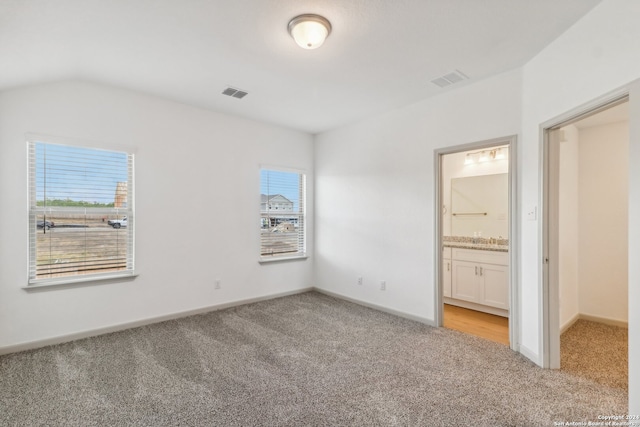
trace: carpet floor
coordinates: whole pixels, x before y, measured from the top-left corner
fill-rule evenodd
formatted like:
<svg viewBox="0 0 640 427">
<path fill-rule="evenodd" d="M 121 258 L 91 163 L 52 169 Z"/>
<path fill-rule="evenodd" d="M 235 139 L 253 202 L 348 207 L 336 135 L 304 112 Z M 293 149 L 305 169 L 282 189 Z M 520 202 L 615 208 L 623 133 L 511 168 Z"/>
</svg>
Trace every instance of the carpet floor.
<svg viewBox="0 0 640 427">
<path fill-rule="evenodd" d="M 555 422 L 596 421 L 599 414 L 627 414 L 628 392 L 559 370 L 543 370 L 503 345 L 443 328 L 435 328 L 313 292 L 309 292 L 44 348 L 0 357 L 0 425 L 7 426 L 331 426 L 552 426 Z"/>
<path fill-rule="evenodd" d="M 575 376 L 579 376 L 593 381 L 602 385 L 628 391 L 628 329 L 584 320 L 579 320 L 561 335 L 561 369 Z"/>
</svg>

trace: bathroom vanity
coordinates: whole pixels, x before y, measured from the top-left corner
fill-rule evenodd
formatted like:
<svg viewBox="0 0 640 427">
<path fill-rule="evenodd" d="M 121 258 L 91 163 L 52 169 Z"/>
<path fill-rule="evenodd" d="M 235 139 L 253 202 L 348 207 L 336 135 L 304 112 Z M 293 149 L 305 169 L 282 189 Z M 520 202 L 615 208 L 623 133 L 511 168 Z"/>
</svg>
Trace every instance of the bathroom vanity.
<svg viewBox="0 0 640 427">
<path fill-rule="evenodd" d="M 443 245 L 443 266 L 442 270 L 443 280 L 443 294 L 445 303 L 507 317 L 509 313 L 509 267 L 508 244 L 475 243 L 463 241 L 445 241 Z M 481 239 L 485 242 L 489 239 Z"/>
<path fill-rule="evenodd" d="M 450 209 L 443 209 L 443 219 L 445 232 L 451 236 L 443 235 L 442 272 L 443 295 L 445 303 L 507 317 L 509 313 L 509 252 L 508 237 L 508 202 L 509 188 L 508 173 L 452 178 L 450 182 Z"/>
</svg>

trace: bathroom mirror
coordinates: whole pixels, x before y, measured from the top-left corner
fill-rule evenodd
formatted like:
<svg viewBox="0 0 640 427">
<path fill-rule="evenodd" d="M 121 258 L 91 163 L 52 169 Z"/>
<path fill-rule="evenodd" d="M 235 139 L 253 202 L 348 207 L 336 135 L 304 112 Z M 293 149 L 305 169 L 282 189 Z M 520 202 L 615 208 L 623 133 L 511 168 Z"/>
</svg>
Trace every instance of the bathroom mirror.
<svg viewBox="0 0 640 427">
<path fill-rule="evenodd" d="M 451 231 L 453 236 L 466 236 L 473 237 L 475 233 L 483 238 L 498 237 L 508 238 L 508 173 L 455 178 L 451 179 Z"/>
</svg>

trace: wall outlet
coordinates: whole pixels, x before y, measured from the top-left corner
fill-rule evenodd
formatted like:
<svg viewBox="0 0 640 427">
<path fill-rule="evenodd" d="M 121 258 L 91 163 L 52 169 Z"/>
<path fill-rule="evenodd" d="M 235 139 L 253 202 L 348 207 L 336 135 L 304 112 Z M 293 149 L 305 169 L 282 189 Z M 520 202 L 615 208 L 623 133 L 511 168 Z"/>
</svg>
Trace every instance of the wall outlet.
<svg viewBox="0 0 640 427">
<path fill-rule="evenodd" d="M 358 277 L 357 282 L 358 285 L 363 285 L 363 277 Z"/>
<path fill-rule="evenodd" d="M 527 211 L 527 220 L 529 221 L 533 221 L 537 220 L 537 206 L 531 206 Z"/>
<path fill-rule="evenodd" d="M 380 284 L 380 289 L 383 291 L 387 290 L 386 289 L 386 281 L 381 281 Z"/>
<path fill-rule="evenodd" d="M 215 289 L 220 289 L 221 287 L 221 281 L 220 279 L 216 279 L 215 282 Z"/>
</svg>

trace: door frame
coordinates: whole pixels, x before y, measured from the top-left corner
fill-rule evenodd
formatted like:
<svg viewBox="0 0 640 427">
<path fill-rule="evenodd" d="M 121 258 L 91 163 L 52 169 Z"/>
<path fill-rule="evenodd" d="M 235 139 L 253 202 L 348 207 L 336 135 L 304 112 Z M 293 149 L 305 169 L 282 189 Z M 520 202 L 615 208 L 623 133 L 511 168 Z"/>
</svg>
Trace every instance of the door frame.
<svg viewBox="0 0 640 427">
<path fill-rule="evenodd" d="M 434 294 L 434 318 L 438 327 L 443 327 L 443 312 L 444 308 L 443 291 L 442 258 L 443 236 L 442 215 L 443 197 L 442 174 L 442 159 L 444 155 L 468 151 L 475 151 L 500 145 L 509 147 L 508 173 L 509 177 L 509 246 L 509 300 L 510 304 L 509 315 L 509 333 L 510 349 L 519 352 L 519 315 L 520 311 L 518 283 L 518 246 L 519 227 L 517 181 L 517 135 L 508 136 L 442 148 L 434 150 L 434 201 L 434 236 L 434 275 L 435 279 Z"/>
<path fill-rule="evenodd" d="M 540 306 L 540 338 L 539 342 L 542 368 L 560 369 L 559 270 L 559 238 L 558 222 L 559 146 L 558 141 L 553 140 L 553 131 L 617 105 L 629 101 L 630 93 L 630 86 L 625 86 L 562 114 L 541 124 L 540 129 L 540 164 L 541 190 L 540 194 L 541 220 L 539 226 L 540 244 L 540 275 L 541 281 Z"/>
</svg>

